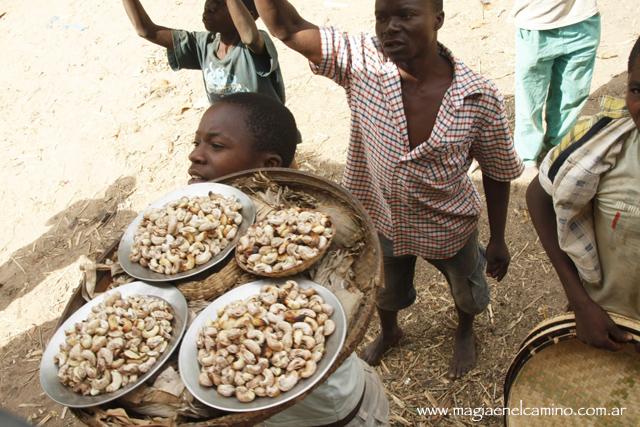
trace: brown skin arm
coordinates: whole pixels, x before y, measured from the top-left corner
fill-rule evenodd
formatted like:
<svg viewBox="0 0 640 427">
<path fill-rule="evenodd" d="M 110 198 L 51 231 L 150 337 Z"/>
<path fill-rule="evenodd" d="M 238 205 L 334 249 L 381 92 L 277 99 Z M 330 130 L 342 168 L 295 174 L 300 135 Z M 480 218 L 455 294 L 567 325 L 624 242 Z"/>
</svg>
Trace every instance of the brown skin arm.
<svg viewBox="0 0 640 427">
<path fill-rule="evenodd" d="M 319 28 L 315 25 L 305 20 L 300 16 L 295 8 L 287 0 L 255 0 L 255 4 L 260 16 L 272 35 L 280 40 L 290 48 L 302 54 L 310 61 L 315 64 L 320 64 L 322 57 L 321 38 Z"/>
<path fill-rule="evenodd" d="M 499 281 L 503 279 L 507 272 L 510 261 L 510 254 L 504 238 L 509 198 L 510 186 L 510 182 L 505 182 L 497 181 L 483 174 L 483 183 L 485 191 L 490 231 L 490 239 L 486 249 L 487 266 L 486 271 L 487 275 Z"/>
<path fill-rule="evenodd" d="M 260 55 L 265 52 L 265 42 L 263 36 L 258 30 L 256 23 L 253 17 L 241 0 L 226 0 L 226 3 L 229 13 L 242 42 L 254 53 Z"/>
<path fill-rule="evenodd" d="M 589 297 L 582 283 L 575 265 L 569 256 L 560 248 L 557 235 L 556 215 L 554 210 L 552 197 L 544 191 L 537 176 L 535 177 L 528 187 L 526 195 L 527 204 L 532 222 L 539 236 L 542 245 L 559 277 L 570 305 L 576 316 L 576 330 L 578 338 L 587 344 L 600 348 L 615 351 L 621 348 L 621 343 L 627 342 L 632 339 L 631 335 L 618 328 L 603 309 Z"/>
<path fill-rule="evenodd" d="M 123 4 L 126 12 L 138 35 L 147 40 L 168 49 L 173 49 L 172 29 L 156 25 L 149 17 L 139 1 L 137 0 L 123 0 Z"/>
</svg>

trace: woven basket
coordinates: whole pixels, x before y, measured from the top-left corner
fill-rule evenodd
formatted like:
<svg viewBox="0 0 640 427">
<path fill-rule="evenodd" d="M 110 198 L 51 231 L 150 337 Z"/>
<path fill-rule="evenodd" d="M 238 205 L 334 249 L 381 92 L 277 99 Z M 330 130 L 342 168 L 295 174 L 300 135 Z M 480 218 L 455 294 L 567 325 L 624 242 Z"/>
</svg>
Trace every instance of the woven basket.
<svg viewBox="0 0 640 427">
<path fill-rule="evenodd" d="M 273 278 L 282 278 L 292 276 L 308 270 L 316 264 L 328 251 L 333 238 L 333 236 L 331 236 L 324 248 L 320 250 L 317 255 L 310 259 L 305 260 L 300 264 L 289 269 L 277 272 L 270 272 L 272 273 L 262 272 L 258 273 L 253 271 L 251 268 L 244 263 L 240 261 L 238 251 L 235 252 L 235 257 L 237 265 L 247 273 L 262 277 Z"/>
<path fill-rule="evenodd" d="M 347 280 L 330 280 L 324 275 L 318 274 L 331 283 L 347 284 L 347 290 L 359 294 L 358 304 L 352 307 L 349 325 L 344 345 L 335 362 L 324 377 L 314 387 L 303 394 L 279 406 L 258 412 L 240 413 L 218 413 L 207 419 L 195 420 L 178 413 L 171 417 L 144 417 L 122 408 L 135 408 L 137 396 L 127 396 L 131 399 L 123 399 L 101 407 L 71 410 L 81 421 L 90 426 L 125 425 L 132 423 L 142 425 L 233 426 L 254 425 L 293 405 L 304 398 L 318 385 L 324 382 L 356 348 L 363 339 L 375 306 L 376 289 L 382 282 L 382 256 L 377 234 L 371 221 L 361 205 L 344 189 L 331 181 L 306 173 L 289 169 L 270 169 L 249 171 L 221 178 L 218 182 L 235 186 L 253 197 L 258 207 L 259 217 L 276 208 L 256 197 L 259 193 L 290 192 L 289 202 L 298 206 L 322 211 L 331 217 L 336 231 L 327 255 L 313 268 L 318 270 L 323 263 L 331 264 L 337 253 L 347 253 L 353 255 L 348 266 L 354 274 Z M 236 286 L 255 280 L 256 276 L 248 274 L 239 268 L 234 258 L 230 257 L 227 263 L 190 279 L 174 283 L 191 303 L 204 304 L 200 300 L 211 301 Z M 61 323 L 84 303 L 79 289 L 69 302 L 59 323 Z M 104 291 L 110 283 L 108 272 L 100 272 L 95 290 Z M 104 256 L 111 257 L 116 245 Z"/>
<path fill-rule="evenodd" d="M 639 426 L 640 421 L 640 358 L 631 345 L 626 345 L 620 352 L 611 352 L 594 348 L 579 341 L 576 337 L 575 326 L 575 316 L 571 313 L 552 318 L 537 325 L 524 340 L 507 373 L 504 386 L 505 407 L 540 411 L 538 416 L 529 416 L 508 414 L 504 417 L 506 425 L 511 427 L 526 426 L 577 426 L 594 425 Z M 580 408 L 605 408 L 609 410 L 626 407 L 623 414 L 619 417 L 590 415 L 580 416 L 564 416 L 562 411 L 572 409 L 577 412 Z M 608 313 L 613 321 L 620 327 L 633 335 L 636 342 L 640 337 L 640 322 L 614 313 Z"/>
</svg>

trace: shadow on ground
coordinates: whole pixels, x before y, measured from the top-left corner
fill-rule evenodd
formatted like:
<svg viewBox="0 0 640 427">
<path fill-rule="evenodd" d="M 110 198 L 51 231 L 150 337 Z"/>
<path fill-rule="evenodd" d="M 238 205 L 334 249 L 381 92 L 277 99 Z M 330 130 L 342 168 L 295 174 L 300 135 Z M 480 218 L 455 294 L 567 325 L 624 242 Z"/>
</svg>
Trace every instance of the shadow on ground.
<svg viewBox="0 0 640 427">
<path fill-rule="evenodd" d="M 75 261 L 80 255 L 92 256 L 108 247 L 113 241 L 114 237 L 119 238 L 119 231 L 136 216 L 135 212 L 128 210 L 118 210 L 118 205 L 126 199 L 135 189 L 135 177 L 121 177 L 108 187 L 103 198 L 80 200 L 50 218 L 47 223 L 51 228 L 37 239 L 14 252 L 0 268 L 0 310 L 4 309 L 15 299 L 28 293 L 52 272 L 67 266 Z"/>
</svg>

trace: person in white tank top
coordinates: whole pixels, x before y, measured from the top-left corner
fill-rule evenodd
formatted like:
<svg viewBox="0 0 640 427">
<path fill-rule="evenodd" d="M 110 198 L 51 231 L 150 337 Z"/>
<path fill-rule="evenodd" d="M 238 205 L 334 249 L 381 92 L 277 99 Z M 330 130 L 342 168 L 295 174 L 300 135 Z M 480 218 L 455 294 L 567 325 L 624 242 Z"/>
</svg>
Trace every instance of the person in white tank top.
<svg viewBox="0 0 640 427">
<path fill-rule="evenodd" d="M 598 13 L 597 0 L 515 0 L 512 14 L 514 18 L 516 27 L 531 30 L 546 30 L 558 28 L 575 24 L 583 21 L 593 16 Z"/>
<path fill-rule="evenodd" d="M 530 171 L 523 174 L 531 176 L 537 171 L 539 156 L 559 143 L 576 122 L 589 94 L 597 50 L 600 40 L 600 18 L 596 0 L 515 0 L 512 14 L 516 27 L 516 48 L 515 93 L 516 117 L 514 138 L 516 150 Z"/>
</svg>

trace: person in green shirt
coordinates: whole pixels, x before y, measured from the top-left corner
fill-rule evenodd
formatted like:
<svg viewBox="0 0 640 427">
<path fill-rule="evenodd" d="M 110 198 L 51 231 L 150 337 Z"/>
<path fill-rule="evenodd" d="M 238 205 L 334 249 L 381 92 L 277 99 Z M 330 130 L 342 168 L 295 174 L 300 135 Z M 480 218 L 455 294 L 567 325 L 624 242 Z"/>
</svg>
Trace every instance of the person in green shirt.
<svg viewBox="0 0 640 427">
<path fill-rule="evenodd" d="M 187 31 L 173 29 L 157 25 L 150 19 L 139 0 L 122 0 L 125 10 L 139 36 L 147 40 L 166 48 L 169 64 L 173 70 L 186 69 L 202 69 L 204 84 L 209 102 L 213 104 L 225 95 L 240 92 L 256 92 L 272 97 L 284 103 L 285 99 L 284 85 L 278 61 L 276 48 L 267 33 L 258 29 L 255 22 L 258 14 L 253 0 L 205 0 L 202 18 L 206 31 Z"/>
</svg>

